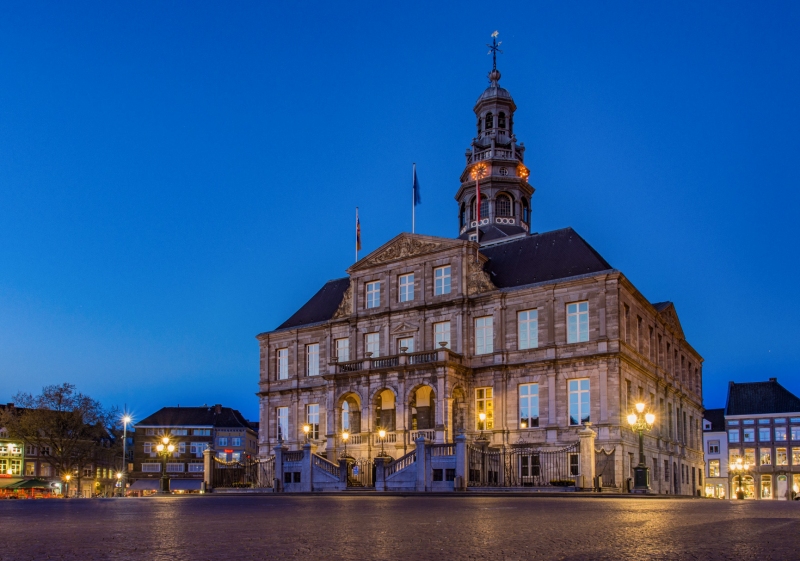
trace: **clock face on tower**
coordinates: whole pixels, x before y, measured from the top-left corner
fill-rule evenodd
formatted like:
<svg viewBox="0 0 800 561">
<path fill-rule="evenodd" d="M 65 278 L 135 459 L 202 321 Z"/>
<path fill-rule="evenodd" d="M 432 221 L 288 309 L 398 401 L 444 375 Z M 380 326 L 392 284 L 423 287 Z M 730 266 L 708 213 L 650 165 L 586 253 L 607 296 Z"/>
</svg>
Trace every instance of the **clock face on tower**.
<svg viewBox="0 0 800 561">
<path fill-rule="evenodd" d="M 524 165 L 520 164 L 517 167 L 517 175 L 523 179 L 527 181 L 528 178 L 530 174 L 529 170 Z"/>
</svg>

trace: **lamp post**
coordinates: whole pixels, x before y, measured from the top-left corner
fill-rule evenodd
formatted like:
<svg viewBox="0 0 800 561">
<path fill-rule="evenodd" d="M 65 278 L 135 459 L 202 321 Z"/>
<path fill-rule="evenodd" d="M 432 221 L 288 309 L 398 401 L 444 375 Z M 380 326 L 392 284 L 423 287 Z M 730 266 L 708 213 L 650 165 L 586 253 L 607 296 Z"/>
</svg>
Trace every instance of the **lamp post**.
<svg viewBox="0 0 800 561">
<path fill-rule="evenodd" d="M 127 473 L 127 426 L 132 420 L 131 416 L 126 414 L 122 417 L 123 425 L 123 458 L 121 474 L 118 478 L 122 486 L 122 496 L 125 497 L 125 486 L 127 479 L 126 475 Z"/>
<path fill-rule="evenodd" d="M 479 412 L 480 429 L 480 433 L 479 440 L 485 440 L 484 431 L 486 418 L 487 418 L 485 413 L 481 412 L 480 414 Z"/>
<path fill-rule="evenodd" d="M 160 493 L 168 493 L 168 479 L 166 471 L 166 464 L 167 458 L 175 451 L 175 446 L 170 441 L 169 437 L 164 435 L 157 447 L 157 454 L 162 457 L 162 469 L 161 486 Z"/>
<path fill-rule="evenodd" d="M 746 497 L 742 485 L 742 477 L 744 473 L 748 472 L 750 467 L 749 463 L 742 461 L 744 460 L 740 457 L 730 466 L 730 470 L 737 476 L 738 487 L 736 491 L 736 495 L 737 499 L 742 500 Z"/>
<path fill-rule="evenodd" d="M 380 429 L 378 433 L 381 443 L 381 451 L 380 455 L 381 457 L 386 456 L 384 449 L 384 443 L 386 435 L 386 430 L 382 429 Z"/>
<path fill-rule="evenodd" d="M 64 497 L 67 498 L 69 497 L 68 491 L 69 489 L 69 482 L 71 478 L 71 476 L 68 472 L 64 477 L 65 482 L 65 486 Z"/>
<path fill-rule="evenodd" d="M 347 458 L 347 442 L 349 438 L 349 432 L 345 431 L 340 435 L 344 444 L 344 452 L 342 457 Z"/>
<path fill-rule="evenodd" d="M 117 486 L 121 487 L 122 472 L 117 472 L 116 475 L 117 482 Z M 124 489 L 121 489 L 120 493 L 124 496 Z"/>
<path fill-rule="evenodd" d="M 309 443 L 309 435 L 311 427 L 307 424 L 303 424 L 303 431 L 305 435 L 305 443 Z"/>
<path fill-rule="evenodd" d="M 645 404 L 641 402 L 636 404 L 636 411 L 628 415 L 627 420 L 633 431 L 638 433 L 639 439 L 639 463 L 634 469 L 634 486 L 631 492 L 640 493 L 646 493 L 649 489 L 650 478 L 649 469 L 646 465 L 643 444 L 643 434 L 650 431 L 655 421 L 655 415 L 650 412 L 645 413 Z"/>
</svg>

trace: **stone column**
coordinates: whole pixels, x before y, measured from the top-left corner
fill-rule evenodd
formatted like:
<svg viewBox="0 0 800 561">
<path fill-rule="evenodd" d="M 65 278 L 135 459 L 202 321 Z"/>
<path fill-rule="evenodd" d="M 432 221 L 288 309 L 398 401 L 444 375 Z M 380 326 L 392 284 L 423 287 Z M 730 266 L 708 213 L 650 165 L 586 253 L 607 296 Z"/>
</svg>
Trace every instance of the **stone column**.
<svg viewBox="0 0 800 561">
<path fill-rule="evenodd" d="M 455 437 L 456 483 L 456 490 L 466 490 L 468 483 L 468 475 L 467 471 L 468 467 L 467 454 L 467 439 L 466 435 L 462 433 Z"/>
<path fill-rule="evenodd" d="M 416 492 L 424 492 L 430 490 L 430 469 L 428 469 L 430 465 L 430 441 L 421 436 L 415 440 L 416 450 L 416 469 L 417 473 L 416 480 Z"/>
<path fill-rule="evenodd" d="M 284 453 L 288 451 L 287 447 L 280 442 L 278 445 L 274 447 L 275 462 L 274 467 L 274 476 L 275 480 L 273 483 L 273 488 L 274 492 L 280 492 L 283 488 L 284 476 L 283 463 Z"/>
<path fill-rule="evenodd" d="M 580 473 L 583 478 L 583 484 L 579 487 L 592 489 L 594 485 L 595 471 L 595 443 L 596 433 L 588 427 L 592 423 L 585 423 L 583 429 L 579 431 L 580 445 Z"/>
<path fill-rule="evenodd" d="M 375 458 L 375 488 L 377 492 L 382 492 L 386 491 L 385 472 L 385 465 L 387 458 L 386 456 L 379 456 Z"/>
<path fill-rule="evenodd" d="M 204 457 L 204 480 L 203 484 L 206 492 L 213 492 L 213 480 L 212 476 L 213 464 L 213 455 L 214 453 L 212 449 L 206 448 L 203 453 Z"/>
</svg>

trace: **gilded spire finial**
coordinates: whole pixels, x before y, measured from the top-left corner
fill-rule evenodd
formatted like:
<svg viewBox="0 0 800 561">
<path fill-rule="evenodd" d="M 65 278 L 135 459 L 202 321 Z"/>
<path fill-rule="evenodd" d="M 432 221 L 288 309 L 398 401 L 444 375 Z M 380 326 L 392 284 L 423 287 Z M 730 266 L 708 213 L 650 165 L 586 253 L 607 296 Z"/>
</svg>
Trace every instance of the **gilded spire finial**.
<svg viewBox="0 0 800 561">
<path fill-rule="evenodd" d="M 492 54 L 493 58 L 493 71 L 496 70 L 496 55 L 499 51 L 502 55 L 503 51 L 498 48 L 503 41 L 498 42 L 497 39 L 499 33 L 496 29 L 492 34 L 493 42 L 492 44 L 487 44 L 487 47 L 489 47 L 489 52 L 486 54 Z"/>
</svg>

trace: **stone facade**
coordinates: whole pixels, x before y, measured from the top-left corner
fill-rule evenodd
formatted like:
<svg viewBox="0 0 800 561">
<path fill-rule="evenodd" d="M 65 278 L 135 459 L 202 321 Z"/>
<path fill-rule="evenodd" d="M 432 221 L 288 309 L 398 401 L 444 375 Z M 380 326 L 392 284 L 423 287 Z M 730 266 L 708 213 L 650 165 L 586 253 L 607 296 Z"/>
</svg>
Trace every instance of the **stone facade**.
<svg viewBox="0 0 800 561">
<path fill-rule="evenodd" d="M 309 425 L 309 437 L 318 452 L 335 461 L 343 451 L 342 432 L 350 433 L 346 451 L 353 456 L 375 457 L 382 447 L 395 459 L 413 449 L 419 435 L 447 444 L 462 432 L 471 440 L 483 433 L 495 448 L 527 444 L 561 446 L 577 443 L 585 421 L 597 432 L 596 449 L 604 451 L 603 484 L 622 488 L 632 475 L 631 460 L 638 462 L 638 439 L 625 422 L 636 401 L 645 401 L 658 420 L 645 438 L 645 453 L 655 493 L 697 494 L 702 487 L 702 358 L 686 340 L 672 303 L 651 304 L 620 271 L 612 268 L 572 230 L 530 235 L 528 210 L 532 191 L 515 137 L 497 130 L 497 138 L 511 143 L 507 150 L 479 124 L 480 139 L 474 141 L 457 195 L 461 215 L 457 240 L 402 233 L 349 268 L 347 278 L 330 282 L 279 329 L 258 335 L 260 350 L 260 454 L 267 457 L 280 440 L 290 449 L 300 449 L 306 437 L 302 426 Z M 486 227 L 466 219 L 476 188 L 469 171 L 476 161 L 514 176 L 497 175 L 482 194 L 494 210 L 500 195 L 512 200 L 512 217 L 490 211 Z M 492 83 L 476 104 L 476 116 L 485 122 L 487 108 L 502 111 L 509 127 L 515 107 L 507 91 L 498 87 L 499 73 L 493 70 Z M 581 400 L 579 380 L 588 380 L 589 411 L 571 417 L 570 400 Z M 519 340 L 524 318 L 530 321 L 525 345 Z M 523 421 L 519 412 L 525 391 L 528 411 Z M 449 291 L 445 292 L 441 281 L 449 266 Z M 480 245 L 471 235 L 479 225 Z M 379 428 L 388 431 L 382 443 L 378 436 Z M 478 417 L 481 410 L 489 416 L 483 424 Z M 498 126 L 496 113 L 490 125 Z"/>
</svg>

